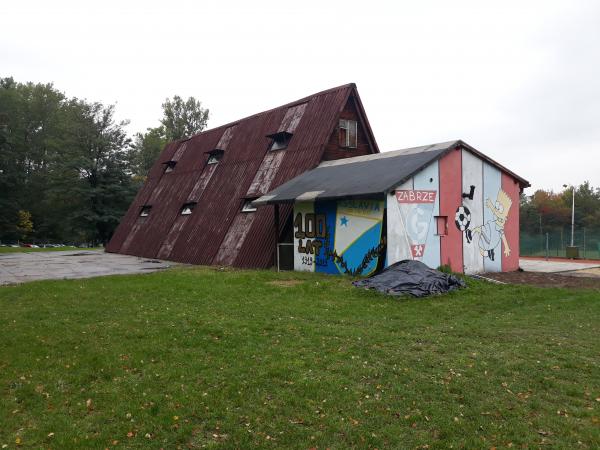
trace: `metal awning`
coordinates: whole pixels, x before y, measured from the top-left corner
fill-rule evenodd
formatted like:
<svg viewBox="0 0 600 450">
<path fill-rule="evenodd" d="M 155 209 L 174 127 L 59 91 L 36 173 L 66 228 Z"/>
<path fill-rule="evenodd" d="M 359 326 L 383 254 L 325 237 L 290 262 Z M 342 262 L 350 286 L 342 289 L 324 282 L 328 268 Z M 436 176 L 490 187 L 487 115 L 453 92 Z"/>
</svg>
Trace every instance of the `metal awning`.
<svg viewBox="0 0 600 450">
<path fill-rule="evenodd" d="M 434 161 L 439 159 L 453 149 L 463 148 L 488 162 L 517 180 L 522 188 L 530 186 L 528 182 L 480 152 L 460 140 L 456 140 L 419 147 L 324 162 L 314 169 L 310 170 L 283 184 L 253 202 L 255 206 L 270 204 L 345 198 L 358 198 L 379 195 L 397 187 Z"/>
<path fill-rule="evenodd" d="M 357 198 L 375 195 L 380 195 L 384 192 L 398 185 L 429 164 L 450 149 L 455 147 L 459 141 L 453 141 L 444 143 L 402 150 L 324 162 L 314 169 L 306 172 L 271 191 L 253 202 L 256 206 L 268 204 L 292 202 L 297 201 L 308 201 L 338 198 Z"/>
</svg>

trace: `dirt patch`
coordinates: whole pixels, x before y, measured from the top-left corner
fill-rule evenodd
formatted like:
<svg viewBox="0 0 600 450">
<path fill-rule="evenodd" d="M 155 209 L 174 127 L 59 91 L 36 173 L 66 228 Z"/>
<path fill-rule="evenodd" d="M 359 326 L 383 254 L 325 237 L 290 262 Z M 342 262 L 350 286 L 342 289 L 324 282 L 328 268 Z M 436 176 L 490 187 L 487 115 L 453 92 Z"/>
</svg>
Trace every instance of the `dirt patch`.
<svg viewBox="0 0 600 450">
<path fill-rule="evenodd" d="M 299 280 L 275 280 L 273 281 L 267 282 L 267 284 L 275 286 L 284 287 L 292 287 L 303 283 L 303 281 Z"/>
<path fill-rule="evenodd" d="M 574 271 L 566 272 L 562 275 L 564 275 L 579 277 L 600 278 L 600 268 L 591 268 L 587 269 L 585 269 Z"/>
<path fill-rule="evenodd" d="M 589 289 L 600 290 L 600 277 L 591 275 L 586 275 L 579 273 L 583 271 L 577 271 L 568 273 L 551 273 L 529 272 L 517 272 L 487 273 L 482 275 L 489 278 L 506 283 L 513 284 L 534 285 L 532 286 L 578 289 Z"/>
</svg>

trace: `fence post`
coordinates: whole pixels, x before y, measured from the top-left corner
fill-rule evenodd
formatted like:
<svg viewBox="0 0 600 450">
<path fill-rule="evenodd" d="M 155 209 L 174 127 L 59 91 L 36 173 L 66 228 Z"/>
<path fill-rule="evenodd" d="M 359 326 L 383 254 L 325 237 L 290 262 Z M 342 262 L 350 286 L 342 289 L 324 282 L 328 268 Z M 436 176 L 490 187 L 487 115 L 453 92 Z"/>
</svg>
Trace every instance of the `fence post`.
<svg viewBox="0 0 600 450">
<path fill-rule="evenodd" d="M 583 228 L 583 257 L 585 260 L 586 246 L 586 230 L 584 226 Z"/>
<path fill-rule="evenodd" d="M 549 234 L 547 231 L 546 236 L 546 260 L 550 259 L 549 258 Z"/>
<path fill-rule="evenodd" d="M 563 231 L 564 231 L 562 227 L 561 228 L 561 243 L 560 250 L 562 251 L 564 250 L 564 246 Z M 558 253 L 557 251 L 557 255 L 558 257 Z"/>
</svg>

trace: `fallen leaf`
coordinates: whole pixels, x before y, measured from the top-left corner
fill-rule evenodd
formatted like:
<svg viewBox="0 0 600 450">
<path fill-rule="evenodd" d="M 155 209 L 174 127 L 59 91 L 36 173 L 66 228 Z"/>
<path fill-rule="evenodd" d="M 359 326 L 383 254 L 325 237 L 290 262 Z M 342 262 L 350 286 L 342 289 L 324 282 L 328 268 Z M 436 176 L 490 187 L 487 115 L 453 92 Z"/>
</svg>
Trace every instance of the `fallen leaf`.
<svg viewBox="0 0 600 450">
<path fill-rule="evenodd" d="M 93 409 L 93 404 L 92 399 L 87 399 L 86 402 L 86 407 L 88 411 L 92 411 Z"/>
</svg>

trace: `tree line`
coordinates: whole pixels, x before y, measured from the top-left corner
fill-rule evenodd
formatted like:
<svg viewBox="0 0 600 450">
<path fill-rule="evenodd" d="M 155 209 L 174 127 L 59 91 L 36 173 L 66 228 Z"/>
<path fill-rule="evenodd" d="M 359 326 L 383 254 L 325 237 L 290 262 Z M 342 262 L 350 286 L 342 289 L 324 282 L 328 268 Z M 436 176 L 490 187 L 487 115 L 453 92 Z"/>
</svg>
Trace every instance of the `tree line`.
<svg viewBox="0 0 600 450">
<path fill-rule="evenodd" d="M 573 192 L 575 196 L 575 227 L 578 231 L 584 228 L 600 232 L 600 188 L 595 188 L 587 181 L 573 189 L 573 186 L 565 187 L 563 191 L 556 193 L 549 190 L 537 190 L 532 196 L 522 196 L 520 206 L 520 227 L 522 232 L 533 234 L 540 234 L 559 231 L 570 227 L 571 221 Z"/>
<path fill-rule="evenodd" d="M 0 78 L 0 242 L 27 240 L 42 242 L 106 243 L 112 234 L 157 157 L 168 142 L 190 136 L 203 130 L 208 123 L 209 112 L 193 96 L 185 100 L 178 96 L 166 99 L 162 105 L 163 113 L 158 126 L 129 136 L 125 130 L 128 122 L 115 120 L 115 106 L 69 97 L 51 84 L 20 83 L 10 78 Z M 570 224 L 573 189 L 569 187 L 558 193 L 540 189 L 530 196 L 522 196 L 520 204 L 521 232 L 536 234 L 563 229 Z M 600 229 L 600 188 L 594 188 L 587 182 L 575 188 L 575 222 L 577 230 L 583 227 Z"/>
<path fill-rule="evenodd" d="M 125 129 L 129 122 L 115 120 L 115 106 L 69 97 L 51 84 L 31 83 L 20 83 L 9 77 L 0 79 L 0 242 L 26 241 L 106 244 L 145 178 L 147 173 L 167 142 L 191 136 L 205 129 L 209 116 L 209 110 L 193 97 L 184 100 L 178 96 L 166 99 L 162 105 L 163 115 L 158 126 L 129 137 Z"/>
</svg>

